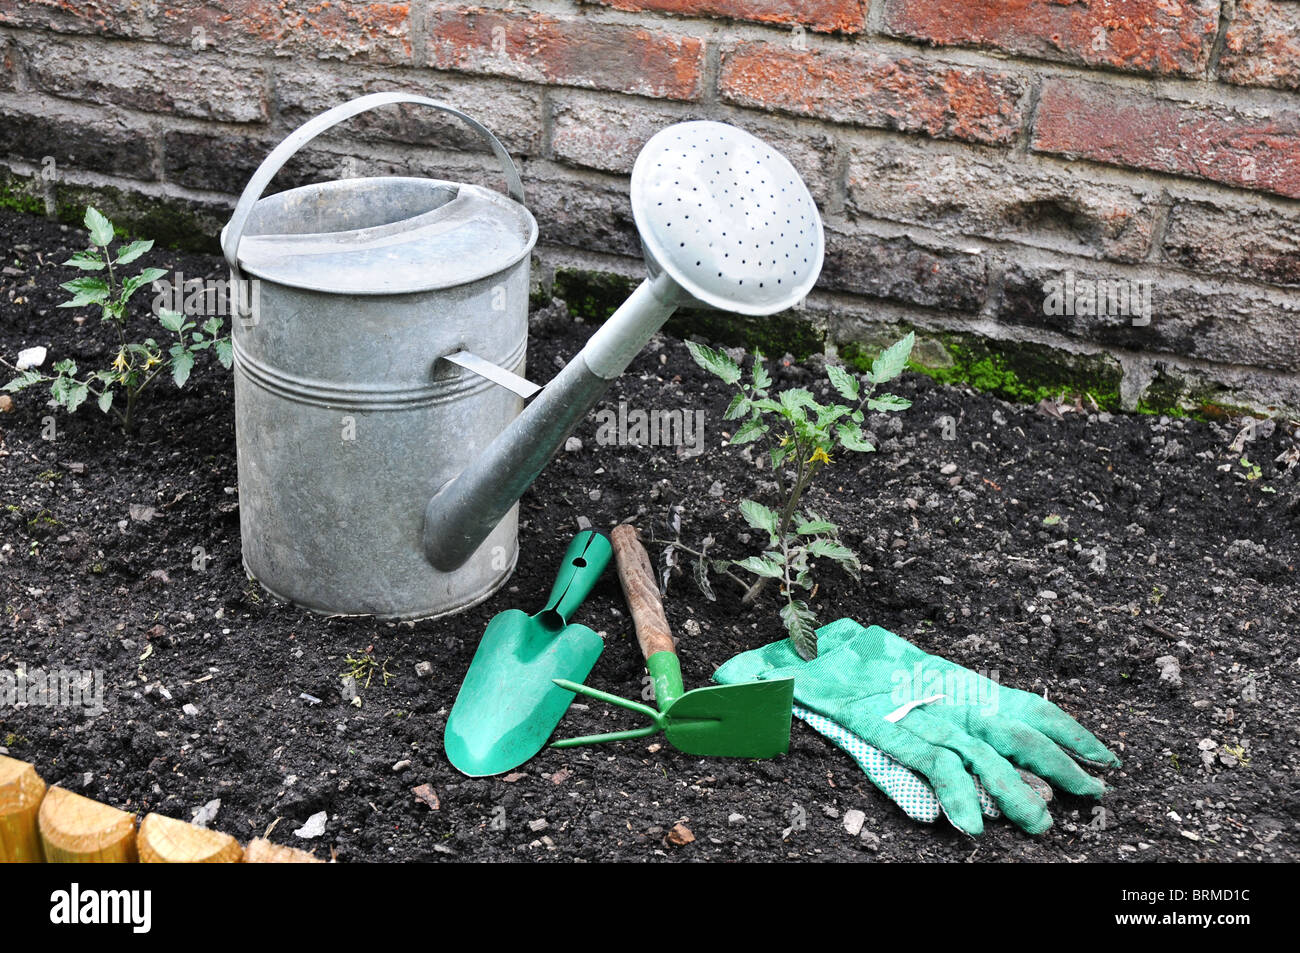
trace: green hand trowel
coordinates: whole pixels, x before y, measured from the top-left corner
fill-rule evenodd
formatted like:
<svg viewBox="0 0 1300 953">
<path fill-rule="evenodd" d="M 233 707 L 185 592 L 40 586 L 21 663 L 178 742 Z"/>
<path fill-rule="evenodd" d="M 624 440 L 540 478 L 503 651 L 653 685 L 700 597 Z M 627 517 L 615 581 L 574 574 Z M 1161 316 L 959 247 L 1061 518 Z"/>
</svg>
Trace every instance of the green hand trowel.
<svg viewBox="0 0 1300 953">
<path fill-rule="evenodd" d="M 594 587 L 611 555 L 611 542 L 599 533 L 585 530 L 572 540 L 545 608 L 531 616 L 515 608 L 500 613 L 491 620 L 475 653 L 447 722 L 444 737 L 446 755 L 454 767 L 470 777 L 494 775 L 516 768 L 540 751 L 574 698 L 573 692 L 557 685 L 555 679 L 585 680 L 605 645 L 595 631 L 581 624 L 569 624 L 567 620 Z"/>
<path fill-rule="evenodd" d="M 648 726 L 605 734 L 565 739 L 551 745 L 558 748 L 647 737 L 663 731 L 670 744 L 684 753 L 701 756 L 768 758 L 787 752 L 791 729 L 794 678 L 705 687 L 684 691 L 680 666 L 654 577 L 653 568 L 634 527 L 626 524 L 616 527 L 612 535 L 620 580 L 633 617 L 637 637 L 653 681 L 658 711 L 646 705 L 593 689 L 572 680 L 557 679 L 557 686 L 640 713 L 652 720 Z"/>
</svg>

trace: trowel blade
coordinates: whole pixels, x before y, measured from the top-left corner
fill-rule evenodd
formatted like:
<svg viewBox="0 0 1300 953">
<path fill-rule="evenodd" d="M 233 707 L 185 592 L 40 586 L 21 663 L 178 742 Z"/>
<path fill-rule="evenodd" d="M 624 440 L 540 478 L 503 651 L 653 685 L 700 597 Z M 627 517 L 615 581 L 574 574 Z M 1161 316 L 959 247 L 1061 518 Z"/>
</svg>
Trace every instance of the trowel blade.
<svg viewBox="0 0 1300 953">
<path fill-rule="evenodd" d="M 507 610 L 494 617 L 485 631 L 450 714 L 444 734 L 445 751 L 452 765 L 467 776 L 480 777 L 503 773 L 523 764 L 541 750 L 568 708 L 575 694 L 554 684 L 556 677 L 583 683 L 604 648 L 604 642 L 591 628 L 572 623 L 557 631 L 546 629 L 540 620 L 519 610 Z"/>
</svg>

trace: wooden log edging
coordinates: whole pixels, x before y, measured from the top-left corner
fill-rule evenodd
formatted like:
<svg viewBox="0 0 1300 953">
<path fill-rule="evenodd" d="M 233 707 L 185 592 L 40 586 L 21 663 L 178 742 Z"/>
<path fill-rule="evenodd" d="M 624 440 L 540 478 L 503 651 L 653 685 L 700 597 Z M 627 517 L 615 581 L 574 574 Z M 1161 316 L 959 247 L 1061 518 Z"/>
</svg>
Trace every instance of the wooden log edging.
<svg viewBox="0 0 1300 953">
<path fill-rule="evenodd" d="M 234 837 L 155 813 L 147 814 L 137 827 L 135 815 L 56 786 L 47 787 L 34 765 L 0 754 L 0 863 L 323 863 L 310 852 L 256 838 L 243 848 Z"/>
</svg>

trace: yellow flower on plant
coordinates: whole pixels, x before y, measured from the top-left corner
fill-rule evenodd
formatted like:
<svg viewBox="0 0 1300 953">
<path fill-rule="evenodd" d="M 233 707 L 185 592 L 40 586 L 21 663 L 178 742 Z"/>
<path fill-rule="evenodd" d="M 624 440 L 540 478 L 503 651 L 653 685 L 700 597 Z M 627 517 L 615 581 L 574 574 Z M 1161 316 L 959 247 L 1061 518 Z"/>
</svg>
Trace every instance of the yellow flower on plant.
<svg viewBox="0 0 1300 953">
<path fill-rule="evenodd" d="M 125 348 L 121 348 L 113 363 L 113 367 L 120 372 L 124 372 L 128 367 Z"/>
<path fill-rule="evenodd" d="M 814 452 L 807 462 L 812 463 L 825 463 L 829 464 L 831 462 L 830 458 L 824 449 L 819 447 Z"/>
</svg>

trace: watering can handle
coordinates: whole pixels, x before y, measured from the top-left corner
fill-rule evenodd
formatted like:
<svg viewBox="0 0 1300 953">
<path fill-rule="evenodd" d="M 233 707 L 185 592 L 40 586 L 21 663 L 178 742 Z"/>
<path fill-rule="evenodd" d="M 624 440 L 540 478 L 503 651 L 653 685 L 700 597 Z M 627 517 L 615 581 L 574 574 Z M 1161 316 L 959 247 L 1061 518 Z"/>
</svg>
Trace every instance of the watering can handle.
<svg viewBox="0 0 1300 953">
<path fill-rule="evenodd" d="M 449 105 L 426 97 L 398 92 L 381 92 L 363 96 L 317 115 L 289 135 L 267 156 L 248 182 L 222 235 L 222 249 L 235 281 L 242 279 L 238 263 L 238 249 L 247 221 L 266 187 L 289 159 L 305 144 L 339 123 L 378 106 L 401 103 L 420 104 L 452 114 L 464 122 L 485 139 L 502 166 L 509 196 L 522 205 L 525 201 L 523 186 L 517 169 L 501 142 L 485 127 L 473 118 Z"/>
</svg>

